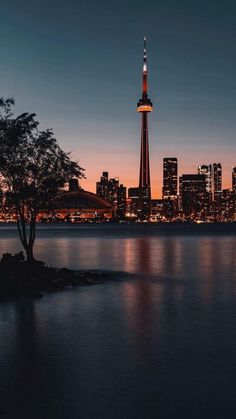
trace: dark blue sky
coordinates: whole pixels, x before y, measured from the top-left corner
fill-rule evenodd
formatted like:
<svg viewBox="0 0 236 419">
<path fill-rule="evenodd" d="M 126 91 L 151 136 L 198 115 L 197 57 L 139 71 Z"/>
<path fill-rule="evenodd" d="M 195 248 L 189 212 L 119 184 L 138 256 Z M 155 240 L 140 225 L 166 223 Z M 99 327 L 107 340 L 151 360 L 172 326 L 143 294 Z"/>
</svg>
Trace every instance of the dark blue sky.
<svg viewBox="0 0 236 419">
<path fill-rule="evenodd" d="M 16 112 L 29 111 L 36 112 L 43 127 L 52 127 L 61 145 L 67 150 L 72 150 L 74 155 L 87 170 L 87 179 L 82 186 L 93 191 L 101 170 L 108 170 L 111 176 L 120 176 L 120 181 L 130 186 L 136 186 L 138 178 L 140 139 L 140 122 L 135 110 L 141 87 L 142 35 L 148 35 L 149 93 L 155 108 L 150 118 L 150 139 L 152 186 L 155 196 L 159 195 L 162 182 L 162 157 L 175 156 L 179 158 L 180 172 L 194 172 L 199 164 L 217 161 L 223 162 L 225 186 L 229 185 L 231 169 L 236 163 L 235 149 L 236 117 L 236 2 L 227 0 L 223 2 L 209 0 L 203 1 L 151 1 L 147 3 L 139 1 L 52 1 L 40 1 L 16 0 L 9 4 L 1 5 L 0 15 L 1 75 L 1 96 L 14 96 L 17 103 Z"/>
</svg>

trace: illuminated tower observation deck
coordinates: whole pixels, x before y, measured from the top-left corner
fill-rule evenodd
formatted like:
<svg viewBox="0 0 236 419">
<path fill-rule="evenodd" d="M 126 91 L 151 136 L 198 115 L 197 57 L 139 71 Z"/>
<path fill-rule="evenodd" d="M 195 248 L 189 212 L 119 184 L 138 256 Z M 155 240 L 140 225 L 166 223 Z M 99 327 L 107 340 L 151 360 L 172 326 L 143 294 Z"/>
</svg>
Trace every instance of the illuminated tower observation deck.
<svg viewBox="0 0 236 419">
<path fill-rule="evenodd" d="M 151 208 L 151 195 L 150 176 L 149 155 L 148 132 L 148 113 L 152 111 L 152 103 L 148 96 L 147 64 L 146 43 L 146 37 L 144 37 L 144 50 L 143 61 L 142 84 L 142 96 L 137 105 L 137 112 L 141 113 L 141 149 L 140 164 L 139 187 L 139 198 L 138 207 L 140 214 L 141 218 L 146 219 L 150 216 Z"/>
</svg>

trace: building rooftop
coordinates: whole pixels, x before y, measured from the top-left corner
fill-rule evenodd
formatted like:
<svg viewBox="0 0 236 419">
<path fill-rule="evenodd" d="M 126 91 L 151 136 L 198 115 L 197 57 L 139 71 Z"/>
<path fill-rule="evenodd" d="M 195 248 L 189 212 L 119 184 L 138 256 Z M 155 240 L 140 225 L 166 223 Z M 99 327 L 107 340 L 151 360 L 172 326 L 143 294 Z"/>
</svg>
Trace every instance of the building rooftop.
<svg viewBox="0 0 236 419">
<path fill-rule="evenodd" d="M 78 209 L 83 210 L 87 209 L 92 210 L 108 210 L 108 211 L 112 209 L 112 205 L 110 203 L 99 197 L 93 193 L 86 191 L 82 189 L 77 190 L 79 191 L 68 192 L 64 192 L 59 195 L 54 201 L 53 205 L 55 209 Z"/>
</svg>

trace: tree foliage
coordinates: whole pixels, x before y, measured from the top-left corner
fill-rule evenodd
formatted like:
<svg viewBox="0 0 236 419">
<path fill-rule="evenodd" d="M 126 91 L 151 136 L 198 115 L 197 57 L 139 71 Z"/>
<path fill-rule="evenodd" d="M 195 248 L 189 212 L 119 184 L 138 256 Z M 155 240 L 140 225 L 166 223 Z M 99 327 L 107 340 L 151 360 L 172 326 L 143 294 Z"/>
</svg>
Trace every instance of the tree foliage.
<svg viewBox="0 0 236 419">
<path fill-rule="evenodd" d="M 0 170 L 1 188 L 5 193 L 4 206 L 13 209 L 17 218 L 17 224 L 20 238 L 27 255 L 27 259 L 33 259 L 33 247 L 35 239 L 35 225 L 37 216 L 40 210 L 46 209 L 48 204 L 58 193 L 61 187 L 70 179 L 74 177 L 84 177 L 83 170 L 76 162 L 71 160 L 70 154 L 63 151 L 58 144 L 51 129 L 43 130 L 39 130 L 39 124 L 34 113 L 24 113 L 18 116 L 14 116 L 12 109 L 14 102 L 14 98 L 6 99 L 0 98 Z"/>
</svg>

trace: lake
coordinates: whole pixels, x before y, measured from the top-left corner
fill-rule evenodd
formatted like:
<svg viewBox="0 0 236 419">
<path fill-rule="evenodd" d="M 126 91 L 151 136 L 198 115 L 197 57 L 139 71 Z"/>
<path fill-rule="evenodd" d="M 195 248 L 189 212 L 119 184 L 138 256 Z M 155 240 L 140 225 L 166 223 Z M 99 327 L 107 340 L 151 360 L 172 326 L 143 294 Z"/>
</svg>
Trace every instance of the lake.
<svg viewBox="0 0 236 419">
<path fill-rule="evenodd" d="M 112 280 L 100 285 L 78 287 L 58 292 L 44 294 L 42 299 L 25 298 L 0 302 L 0 417 L 7 418 L 93 419 L 190 418 L 230 418 L 235 416 L 236 352 L 236 225 L 175 225 L 171 224 L 111 225 L 84 225 L 39 225 L 35 250 L 36 257 L 50 265 L 76 269 L 112 271 Z M 0 225 L 0 254 L 6 251 L 14 253 L 21 250 L 15 225 Z"/>
</svg>

